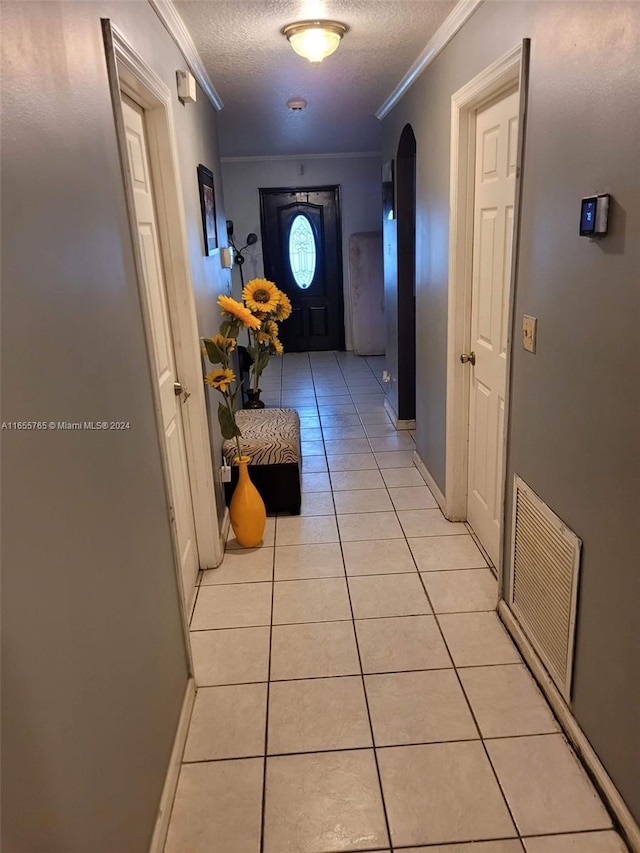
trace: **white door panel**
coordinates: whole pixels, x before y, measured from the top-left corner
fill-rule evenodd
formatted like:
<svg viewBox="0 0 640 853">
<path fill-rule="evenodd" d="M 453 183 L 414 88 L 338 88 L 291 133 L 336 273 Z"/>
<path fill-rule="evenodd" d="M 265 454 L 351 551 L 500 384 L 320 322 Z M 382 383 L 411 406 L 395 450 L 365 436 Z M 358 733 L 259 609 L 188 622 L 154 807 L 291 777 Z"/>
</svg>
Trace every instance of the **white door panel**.
<svg viewBox="0 0 640 853">
<path fill-rule="evenodd" d="M 511 274 L 519 98 L 517 91 L 479 112 L 476 118 L 476 137 L 471 330 L 470 348 L 475 354 L 476 364 L 470 367 L 469 464 L 467 518 L 494 563 L 498 565 L 502 492 L 504 417 L 509 294 Z"/>
<path fill-rule="evenodd" d="M 137 230 L 142 261 L 145 294 L 151 326 L 156 373 L 169 476 L 170 495 L 175 522 L 185 601 L 189 608 L 195 589 L 195 583 L 199 565 L 195 534 L 195 528 L 179 397 L 175 396 L 174 387 L 176 379 L 175 362 L 156 219 L 144 128 L 144 112 L 136 103 L 122 96 L 122 109 L 126 132 L 128 157 L 133 184 Z"/>
</svg>

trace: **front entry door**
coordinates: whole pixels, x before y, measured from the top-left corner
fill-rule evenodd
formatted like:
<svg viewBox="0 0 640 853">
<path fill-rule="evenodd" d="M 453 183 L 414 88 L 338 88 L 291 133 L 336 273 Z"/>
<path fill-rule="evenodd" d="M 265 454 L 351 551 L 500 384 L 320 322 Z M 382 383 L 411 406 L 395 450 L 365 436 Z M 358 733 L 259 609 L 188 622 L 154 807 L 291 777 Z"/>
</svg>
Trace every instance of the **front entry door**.
<svg viewBox="0 0 640 853">
<path fill-rule="evenodd" d="M 519 95 L 516 91 L 477 113 L 471 320 L 471 349 L 475 356 L 475 365 L 470 365 L 470 402 L 467 518 L 494 564 L 498 566 L 502 511 L 503 451 L 510 284 L 511 272 L 518 131 Z"/>
<path fill-rule="evenodd" d="M 192 502 L 180 407 L 181 396 L 176 396 L 174 389 L 176 378 L 175 362 L 165 287 L 145 133 L 144 112 L 140 106 L 122 95 L 122 112 L 125 126 L 129 169 L 134 193 L 137 232 L 144 273 L 143 278 L 144 293 L 151 325 L 155 367 L 158 374 L 154 377 L 158 387 L 169 477 L 171 506 L 175 521 L 185 601 L 188 613 L 195 590 L 195 583 L 199 566 Z"/>
<path fill-rule="evenodd" d="M 281 338 L 286 351 L 339 350 L 344 349 L 344 321 L 339 187 L 301 189 L 260 189 L 262 242 L 265 277 L 274 282 L 290 298 L 292 305 L 292 316 L 281 326 Z"/>
</svg>

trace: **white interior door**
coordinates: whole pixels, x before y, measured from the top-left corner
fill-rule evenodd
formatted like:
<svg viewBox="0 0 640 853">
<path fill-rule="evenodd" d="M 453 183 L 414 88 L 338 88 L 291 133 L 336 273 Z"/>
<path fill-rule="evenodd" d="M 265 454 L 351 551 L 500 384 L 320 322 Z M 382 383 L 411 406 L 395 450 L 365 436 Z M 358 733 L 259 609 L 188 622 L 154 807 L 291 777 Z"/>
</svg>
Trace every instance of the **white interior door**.
<svg viewBox="0 0 640 853">
<path fill-rule="evenodd" d="M 494 563 L 498 565 L 500 540 L 503 467 L 503 453 L 509 301 L 511 272 L 518 129 L 519 93 L 515 92 L 478 111 L 476 121 L 474 216 L 470 350 L 475 354 L 475 365 L 469 364 L 470 380 L 468 488 L 467 518 Z"/>
<path fill-rule="evenodd" d="M 155 378 L 159 392 L 163 432 L 169 471 L 170 493 L 177 534 L 185 601 L 189 608 L 195 588 L 195 582 L 199 566 L 193 511 L 180 406 L 182 397 L 175 394 L 174 387 L 176 380 L 175 361 L 164 280 L 145 131 L 143 109 L 123 94 L 122 107 L 126 134 L 128 158 L 134 194 L 136 222 L 143 268 L 144 286 L 151 328 L 157 374 Z"/>
</svg>

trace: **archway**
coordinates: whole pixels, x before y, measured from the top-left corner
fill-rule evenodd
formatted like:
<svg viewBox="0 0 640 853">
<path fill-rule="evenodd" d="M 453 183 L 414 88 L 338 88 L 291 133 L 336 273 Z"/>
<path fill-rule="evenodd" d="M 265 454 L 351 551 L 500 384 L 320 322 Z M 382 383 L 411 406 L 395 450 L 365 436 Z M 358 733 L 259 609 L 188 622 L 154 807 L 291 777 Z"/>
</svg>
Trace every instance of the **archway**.
<svg viewBox="0 0 640 853">
<path fill-rule="evenodd" d="M 398 358 L 397 370 L 398 392 L 398 421 L 415 421 L 416 387 L 416 361 L 415 258 L 416 184 L 416 140 L 411 124 L 406 124 L 402 132 L 397 151 L 397 257 L 398 275 L 397 298 L 397 324 Z"/>
</svg>

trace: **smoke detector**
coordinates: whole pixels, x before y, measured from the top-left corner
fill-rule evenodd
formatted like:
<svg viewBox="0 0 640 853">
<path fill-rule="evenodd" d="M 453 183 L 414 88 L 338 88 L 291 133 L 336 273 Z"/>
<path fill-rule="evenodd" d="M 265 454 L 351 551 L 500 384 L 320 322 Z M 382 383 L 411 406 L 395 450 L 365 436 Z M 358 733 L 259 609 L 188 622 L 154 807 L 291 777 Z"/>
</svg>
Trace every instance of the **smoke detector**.
<svg viewBox="0 0 640 853">
<path fill-rule="evenodd" d="M 287 106 L 290 110 L 295 111 L 300 111 L 305 109 L 307 105 L 307 101 L 302 98 L 292 98 L 287 101 Z"/>
</svg>

